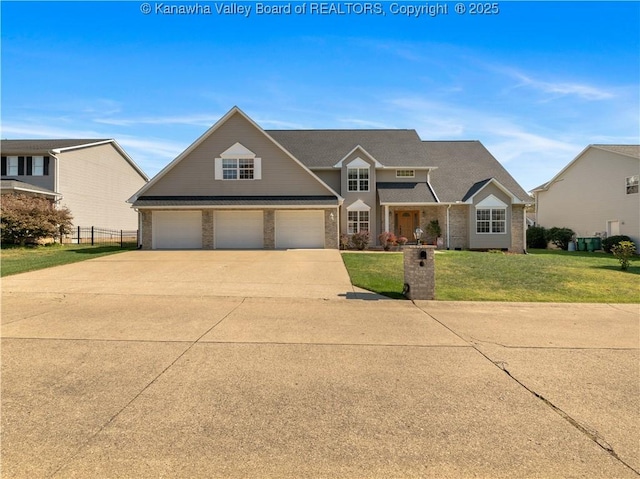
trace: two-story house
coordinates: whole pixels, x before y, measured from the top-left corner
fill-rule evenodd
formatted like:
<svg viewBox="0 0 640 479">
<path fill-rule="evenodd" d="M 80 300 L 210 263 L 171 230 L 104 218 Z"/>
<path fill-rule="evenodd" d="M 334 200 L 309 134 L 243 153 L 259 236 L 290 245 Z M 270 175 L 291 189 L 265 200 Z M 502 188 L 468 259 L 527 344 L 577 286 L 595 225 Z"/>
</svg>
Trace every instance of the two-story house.
<svg viewBox="0 0 640 479">
<path fill-rule="evenodd" d="M 441 226 L 443 247 L 454 249 L 505 249 L 523 253 L 525 246 L 525 207 L 529 196 L 479 141 L 430 142 L 421 140 L 415 130 L 264 130 L 236 106 L 128 200 L 140 214 L 142 247 L 148 249 L 177 248 L 338 248 L 340 235 L 369 231 L 374 245 L 380 232 L 388 231 L 414 240 L 413 233 L 435 218 Z"/>
<path fill-rule="evenodd" d="M 125 201 L 147 182 L 148 177 L 114 139 L 23 139 L 17 140 L 4 140 L 0 141 L 1 157 L 1 194 L 21 193 L 47 197 L 61 206 L 69 208 L 76 226 L 134 230 L 138 228 L 138 216 Z"/>
</svg>

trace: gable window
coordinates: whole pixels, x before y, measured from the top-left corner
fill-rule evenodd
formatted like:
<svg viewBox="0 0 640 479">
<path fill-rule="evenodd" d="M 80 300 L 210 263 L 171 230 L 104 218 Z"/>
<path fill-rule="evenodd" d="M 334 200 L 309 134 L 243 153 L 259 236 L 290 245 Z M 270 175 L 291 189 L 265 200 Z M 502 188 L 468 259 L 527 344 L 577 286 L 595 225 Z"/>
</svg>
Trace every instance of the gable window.
<svg viewBox="0 0 640 479">
<path fill-rule="evenodd" d="M 261 162 L 261 158 L 256 157 L 254 153 L 239 143 L 237 143 L 232 146 L 220 154 L 220 158 L 215 158 L 214 176 L 216 180 L 260 180 L 262 175 Z"/>
<path fill-rule="evenodd" d="M 478 208 L 476 211 L 476 233 L 481 234 L 485 234 L 506 233 L 506 210 L 503 208 Z"/>
<path fill-rule="evenodd" d="M 7 175 L 10 176 L 18 176 L 19 174 L 19 170 L 18 163 L 19 165 L 19 160 L 17 156 L 10 156 L 8 157 L 7 158 Z"/>
<path fill-rule="evenodd" d="M 223 180 L 229 180 L 246 179 L 250 180 L 254 179 L 254 159 L 223 159 L 222 164 Z"/>
<path fill-rule="evenodd" d="M 415 170 L 407 169 L 403 169 L 405 170 L 396 170 L 396 178 L 414 178 L 415 176 Z"/>
<path fill-rule="evenodd" d="M 348 168 L 348 191 L 369 191 L 369 168 Z"/>
<path fill-rule="evenodd" d="M 348 219 L 347 223 L 348 230 L 348 234 L 353 234 L 358 233 L 369 230 L 369 211 L 348 211 Z"/>
<path fill-rule="evenodd" d="M 635 175 L 626 178 L 626 194 L 634 194 L 638 193 L 639 189 L 639 179 L 640 175 Z"/>
</svg>

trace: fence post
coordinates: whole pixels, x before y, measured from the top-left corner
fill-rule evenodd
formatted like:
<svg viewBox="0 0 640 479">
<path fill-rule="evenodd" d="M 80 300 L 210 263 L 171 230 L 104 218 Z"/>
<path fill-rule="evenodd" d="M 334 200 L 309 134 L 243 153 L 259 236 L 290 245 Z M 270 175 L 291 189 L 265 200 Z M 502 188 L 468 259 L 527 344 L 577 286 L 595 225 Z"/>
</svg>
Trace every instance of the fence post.
<svg viewBox="0 0 640 479">
<path fill-rule="evenodd" d="M 120 230 L 120 247 L 123 248 L 123 230 Z"/>
<path fill-rule="evenodd" d="M 91 245 L 94 246 L 94 226 L 92 226 L 91 229 Z"/>
<path fill-rule="evenodd" d="M 77 228 L 77 243 L 80 244 L 81 242 L 80 236 L 81 234 L 81 229 L 79 225 Z"/>
</svg>

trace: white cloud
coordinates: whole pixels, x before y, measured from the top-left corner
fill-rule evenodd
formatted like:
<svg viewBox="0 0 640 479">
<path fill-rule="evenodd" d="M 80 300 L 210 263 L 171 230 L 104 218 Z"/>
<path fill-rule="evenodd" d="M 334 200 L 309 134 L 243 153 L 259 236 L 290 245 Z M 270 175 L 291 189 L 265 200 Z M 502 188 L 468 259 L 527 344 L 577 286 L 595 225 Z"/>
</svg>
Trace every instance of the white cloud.
<svg viewBox="0 0 640 479">
<path fill-rule="evenodd" d="M 543 92 L 549 94 L 553 97 L 572 96 L 576 96 L 582 99 L 596 101 L 610 99 L 616 95 L 611 91 L 587 84 L 568 81 L 544 81 L 513 70 L 504 70 L 511 76 L 517 79 L 520 83 L 515 87 L 529 87 Z"/>
</svg>

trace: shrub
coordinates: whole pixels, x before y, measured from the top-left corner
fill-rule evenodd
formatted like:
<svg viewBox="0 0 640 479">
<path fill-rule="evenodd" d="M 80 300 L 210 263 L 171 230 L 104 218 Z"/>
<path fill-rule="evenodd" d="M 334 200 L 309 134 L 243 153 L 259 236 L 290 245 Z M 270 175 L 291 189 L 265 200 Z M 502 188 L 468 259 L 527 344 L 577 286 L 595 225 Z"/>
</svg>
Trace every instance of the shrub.
<svg viewBox="0 0 640 479">
<path fill-rule="evenodd" d="M 391 247 L 392 246 L 396 244 L 397 239 L 394 233 L 390 232 L 382 232 L 378 237 L 380 243 L 387 252 Z"/>
<path fill-rule="evenodd" d="M 442 232 L 441 228 L 437 219 L 433 219 L 424 227 L 428 237 L 428 241 L 430 241 L 435 245 L 437 241 L 437 238 L 441 236 Z"/>
<path fill-rule="evenodd" d="M 546 235 L 546 239 L 551 242 L 555 245 L 563 250 L 568 250 L 568 246 L 569 242 L 574 238 L 575 232 L 569 228 L 563 227 L 564 228 L 553 227 L 548 230 Z"/>
<path fill-rule="evenodd" d="M 12 243 L 24 245 L 27 241 L 34 242 L 46 238 L 55 238 L 60 235 L 71 233 L 72 217 L 67 207 L 57 209 L 50 201 L 44 198 L 19 194 L 15 195 L 3 195 L 0 207 L 0 225 L 2 242 Z"/>
<path fill-rule="evenodd" d="M 370 235 L 368 231 L 362 231 L 351 236 L 351 242 L 356 249 L 360 250 L 364 250 L 368 245 L 370 241 Z"/>
<path fill-rule="evenodd" d="M 346 250 L 350 248 L 352 245 L 350 236 L 346 234 L 341 234 L 340 239 L 340 247 L 342 250 Z"/>
<path fill-rule="evenodd" d="M 625 235 L 615 235 L 606 238 L 602 240 L 602 247 L 604 251 L 608 253 L 612 252 L 612 247 L 622 241 L 631 241 L 631 238 Z"/>
<path fill-rule="evenodd" d="M 612 247 L 612 251 L 614 255 L 618 260 L 620 262 L 621 268 L 624 271 L 628 269 L 630 262 L 631 257 L 633 256 L 636 250 L 635 244 L 630 241 L 622 241 Z"/>
<path fill-rule="evenodd" d="M 527 248 L 547 249 L 547 233 L 545 228 L 541 226 L 533 226 L 528 228 L 526 232 L 526 236 Z"/>
</svg>

